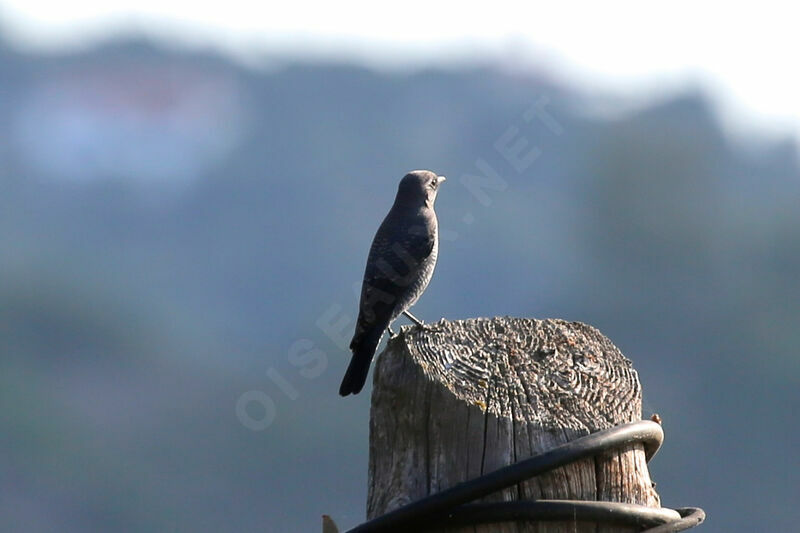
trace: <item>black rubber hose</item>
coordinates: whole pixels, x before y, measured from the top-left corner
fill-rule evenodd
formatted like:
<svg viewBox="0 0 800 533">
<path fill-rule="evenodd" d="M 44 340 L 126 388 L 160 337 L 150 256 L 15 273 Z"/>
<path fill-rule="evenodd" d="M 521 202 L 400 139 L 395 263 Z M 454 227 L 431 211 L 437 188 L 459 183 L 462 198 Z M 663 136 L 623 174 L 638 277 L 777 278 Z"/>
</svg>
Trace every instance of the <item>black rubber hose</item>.
<svg viewBox="0 0 800 533">
<path fill-rule="evenodd" d="M 574 513 L 567 516 L 558 513 L 567 511 L 586 513 L 595 517 L 591 521 L 614 523 L 620 520 L 635 520 L 636 524 L 646 527 L 652 525 L 659 528 L 694 520 L 693 524 L 682 529 L 654 529 L 647 532 L 664 533 L 683 530 L 702 522 L 704 515 L 697 521 L 696 514 L 676 519 L 674 514 L 670 514 L 670 523 L 650 521 L 661 512 L 675 513 L 667 509 L 655 509 L 642 506 L 636 511 L 630 505 L 610 502 L 593 502 L 541 500 L 528 502 L 504 502 L 497 504 L 465 504 L 554 469 L 603 451 L 635 443 L 643 443 L 647 461 L 654 456 L 663 441 L 663 432 L 660 425 L 650 421 L 639 421 L 597 432 L 580 438 L 538 455 L 499 469 L 475 479 L 464 482 L 401 507 L 351 529 L 350 533 L 406 531 L 410 528 L 423 529 L 448 525 L 454 520 L 469 520 L 461 523 L 481 523 L 514 520 L 554 520 L 573 519 Z"/>
<path fill-rule="evenodd" d="M 704 511 L 700 508 L 688 507 L 675 509 L 682 517 L 680 520 L 649 529 L 642 533 L 676 533 L 690 529 L 700 524 L 704 521 L 706 516 Z"/>
<path fill-rule="evenodd" d="M 612 502 L 565 500 L 537 500 L 535 501 L 520 501 L 467 504 L 457 508 L 445 517 L 425 526 L 428 529 L 440 529 L 446 527 L 502 522 L 527 521 L 564 521 L 587 522 L 644 527 L 658 526 L 674 522 L 679 516 L 674 510 L 659 508 L 652 508 L 640 505 Z"/>
</svg>

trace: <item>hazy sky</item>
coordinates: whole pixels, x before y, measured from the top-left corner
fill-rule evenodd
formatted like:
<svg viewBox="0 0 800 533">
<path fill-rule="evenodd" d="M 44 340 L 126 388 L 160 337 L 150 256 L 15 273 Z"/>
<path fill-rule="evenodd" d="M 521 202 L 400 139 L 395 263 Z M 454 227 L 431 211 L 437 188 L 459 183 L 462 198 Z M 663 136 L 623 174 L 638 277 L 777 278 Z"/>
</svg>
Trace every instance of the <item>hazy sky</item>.
<svg viewBox="0 0 800 533">
<path fill-rule="evenodd" d="M 701 2 L 549 2 L 540 6 L 516 1 L 497 0 L 482 3 L 486 9 L 474 10 L 461 3 L 410 0 L 388 3 L 348 0 L 332 2 L 283 1 L 279 2 L 136 0 L 104 1 L 0 0 L 0 15 L 7 37 L 24 47 L 47 48 L 80 45 L 125 30 L 138 29 L 193 45 L 214 45 L 249 61 L 269 53 L 286 52 L 301 56 L 349 58 L 386 68 L 467 61 L 476 57 L 500 58 L 509 66 L 543 63 L 587 91 L 610 90 L 635 99 L 692 83 L 713 90 L 723 117 L 739 129 L 755 127 L 800 134 L 800 76 L 797 65 L 800 48 L 799 13 L 789 2 L 730 3 L 713 1 Z"/>
</svg>

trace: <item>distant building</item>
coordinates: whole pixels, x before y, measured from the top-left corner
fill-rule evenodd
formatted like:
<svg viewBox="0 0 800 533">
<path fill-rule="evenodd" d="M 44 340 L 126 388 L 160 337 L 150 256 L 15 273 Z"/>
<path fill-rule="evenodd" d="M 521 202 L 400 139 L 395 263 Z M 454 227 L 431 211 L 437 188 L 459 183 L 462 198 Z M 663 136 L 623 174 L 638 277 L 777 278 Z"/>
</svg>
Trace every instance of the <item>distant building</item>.
<svg viewBox="0 0 800 533">
<path fill-rule="evenodd" d="M 206 169 L 228 156 L 242 139 L 246 125 L 242 85 L 231 75 L 198 69 L 187 65 L 159 62 L 159 64 L 139 64 L 82 66 L 41 79 L 23 99 L 12 126 L 12 137 L 23 166 L 38 174 L 49 177 L 79 180 L 118 179 L 183 182 L 203 174 Z"/>
</svg>

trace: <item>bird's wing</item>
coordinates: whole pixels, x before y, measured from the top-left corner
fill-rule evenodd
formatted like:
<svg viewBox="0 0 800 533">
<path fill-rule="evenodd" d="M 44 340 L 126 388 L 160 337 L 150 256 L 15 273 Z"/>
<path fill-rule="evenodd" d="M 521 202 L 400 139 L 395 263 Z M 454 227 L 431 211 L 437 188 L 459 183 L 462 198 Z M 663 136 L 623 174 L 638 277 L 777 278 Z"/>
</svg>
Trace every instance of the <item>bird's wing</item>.
<svg viewBox="0 0 800 533">
<path fill-rule="evenodd" d="M 399 224 L 388 216 L 379 229 L 371 246 L 364 277 L 361 298 L 361 310 L 367 322 L 373 323 L 389 319 L 395 306 L 396 300 L 405 289 L 416 281 L 423 261 L 429 257 L 433 249 L 435 241 L 435 226 L 425 223 L 425 219 L 417 219 L 406 220 L 407 224 Z"/>
<path fill-rule="evenodd" d="M 431 224 L 429 219 L 410 226 L 401 241 L 403 248 L 420 263 L 428 257 L 432 252 L 436 238 L 436 232 L 435 225 Z"/>
<path fill-rule="evenodd" d="M 392 240 L 388 236 L 379 232 L 376 236 L 371 246 L 364 275 L 361 295 L 359 323 L 363 317 L 367 323 L 381 322 L 388 319 L 392 312 L 398 292 L 399 286 L 393 273 L 403 274 L 403 268 L 396 256 L 392 251 Z"/>
<path fill-rule="evenodd" d="M 370 250 L 364 280 L 380 286 L 387 282 L 391 285 L 404 286 L 416 278 L 420 266 L 430 255 L 434 247 L 435 239 L 435 228 L 423 221 L 412 220 L 410 224 L 398 225 L 384 231 L 384 224 L 377 233 Z"/>
</svg>

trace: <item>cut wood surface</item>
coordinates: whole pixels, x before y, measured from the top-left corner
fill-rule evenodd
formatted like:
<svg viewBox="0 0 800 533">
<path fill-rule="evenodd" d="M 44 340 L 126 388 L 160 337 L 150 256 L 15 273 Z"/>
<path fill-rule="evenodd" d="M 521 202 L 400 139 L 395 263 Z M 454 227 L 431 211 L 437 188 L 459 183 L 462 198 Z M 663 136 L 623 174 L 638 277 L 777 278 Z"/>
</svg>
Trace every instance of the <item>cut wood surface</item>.
<svg viewBox="0 0 800 533">
<path fill-rule="evenodd" d="M 373 518 L 425 496 L 540 453 L 589 433 L 641 419 L 641 385 L 630 361 L 599 331 L 585 324 L 554 319 L 543 320 L 503 317 L 457 321 L 441 321 L 426 328 L 405 327 L 388 344 L 376 363 L 371 410 L 368 503 L 368 518 Z M 559 499 L 614 501 L 659 507 L 659 499 L 650 479 L 642 445 L 636 444 L 568 465 L 489 496 L 484 501 Z M 509 523 L 467 527 L 456 531 L 529 532 L 635 531 L 618 527 L 572 522 L 530 524 Z"/>
</svg>

